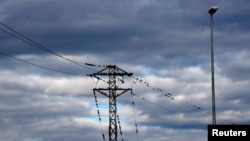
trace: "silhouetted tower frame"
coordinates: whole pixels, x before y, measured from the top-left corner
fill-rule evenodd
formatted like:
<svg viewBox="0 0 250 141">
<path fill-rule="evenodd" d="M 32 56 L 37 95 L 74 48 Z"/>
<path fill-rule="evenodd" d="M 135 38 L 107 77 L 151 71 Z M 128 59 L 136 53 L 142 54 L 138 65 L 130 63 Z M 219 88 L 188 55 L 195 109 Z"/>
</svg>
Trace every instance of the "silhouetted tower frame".
<svg viewBox="0 0 250 141">
<path fill-rule="evenodd" d="M 121 69 L 115 65 L 109 65 L 104 68 L 104 69 L 100 71 L 89 75 L 89 76 L 99 78 L 98 76 L 108 76 L 109 79 L 107 83 L 108 83 L 108 88 L 95 88 L 93 89 L 94 95 L 97 91 L 98 92 L 109 98 L 109 141 L 117 141 L 117 133 L 118 135 L 117 126 L 117 105 L 116 98 L 121 95 L 127 92 L 127 91 L 131 91 L 132 93 L 132 89 L 130 88 L 119 88 L 116 84 L 116 77 L 119 76 L 132 76 L 133 74 L 134 73 L 129 73 Z"/>
</svg>

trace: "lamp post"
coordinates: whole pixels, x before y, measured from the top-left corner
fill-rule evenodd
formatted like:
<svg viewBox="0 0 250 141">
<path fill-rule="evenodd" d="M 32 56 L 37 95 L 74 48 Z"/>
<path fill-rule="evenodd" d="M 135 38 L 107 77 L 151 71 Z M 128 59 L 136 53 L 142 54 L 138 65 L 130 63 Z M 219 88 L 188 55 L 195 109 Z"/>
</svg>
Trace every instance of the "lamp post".
<svg viewBox="0 0 250 141">
<path fill-rule="evenodd" d="M 212 124 L 215 125 L 216 125 L 216 116 L 215 101 L 215 93 L 214 78 L 214 53 L 213 38 L 213 15 L 218 9 L 218 7 L 216 6 L 212 6 L 208 11 L 208 12 L 210 15 L 210 20 L 211 36 L 211 77 L 212 83 L 211 81 L 212 85 Z"/>
</svg>

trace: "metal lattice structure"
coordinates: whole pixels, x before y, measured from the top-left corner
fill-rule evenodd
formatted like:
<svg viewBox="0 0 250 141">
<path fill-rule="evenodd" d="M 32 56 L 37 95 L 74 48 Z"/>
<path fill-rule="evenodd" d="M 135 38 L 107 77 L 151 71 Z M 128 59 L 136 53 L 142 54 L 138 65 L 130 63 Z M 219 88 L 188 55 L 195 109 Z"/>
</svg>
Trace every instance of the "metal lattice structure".
<svg viewBox="0 0 250 141">
<path fill-rule="evenodd" d="M 132 91 L 132 89 L 130 88 L 119 88 L 116 84 L 117 75 L 118 76 L 130 76 L 134 75 L 132 73 L 128 73 L 121 69 L 115 65 L 109 65 L 104 68 L 104 69 L 100 71 L 89 75 L 89 76 L 99 78 L 97 79 L 101 79 L 97 76 L 108 76 L 108 88 L 94 88 L 93 90 L 94 94 L 97 92 L 109 98 L 109 141 L 117 141 L 117 133 L 118 135 L 117 126 L 117 105 L 116 98 L 121 95 L 127 92 L 128 91 Z"/>
</svg>

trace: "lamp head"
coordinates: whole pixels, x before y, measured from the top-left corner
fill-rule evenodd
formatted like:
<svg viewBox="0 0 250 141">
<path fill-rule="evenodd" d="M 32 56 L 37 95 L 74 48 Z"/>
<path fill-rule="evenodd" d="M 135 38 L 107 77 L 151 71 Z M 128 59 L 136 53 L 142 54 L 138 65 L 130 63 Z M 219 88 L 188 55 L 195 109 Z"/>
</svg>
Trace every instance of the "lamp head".
<svg viewBox="0 0 250 141">
<path fill-rule="evenodd" d="M 219 9 L 217 6 L 213 6 L 209 9 L 208 13 L 212 15 L 213 14 Z"/>
</svg>

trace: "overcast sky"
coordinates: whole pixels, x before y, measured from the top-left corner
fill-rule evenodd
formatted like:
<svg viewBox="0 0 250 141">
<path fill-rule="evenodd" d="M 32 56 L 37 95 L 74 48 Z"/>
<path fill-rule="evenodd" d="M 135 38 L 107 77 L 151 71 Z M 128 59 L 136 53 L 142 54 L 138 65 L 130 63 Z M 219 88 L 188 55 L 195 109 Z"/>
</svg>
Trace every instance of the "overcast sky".
<svg viewBox="0 0 250 141">
<path fill-rule="evenodd" d="M 115 65 L 129 73 L 133 73 L 132 77 L 124 77 L 124 85 L 117 79 L 117 86 L 124 88 L 132 88 L 133 96 L 129 91 L 117 98 L 117 110 L 119 117 L 122 134 L 118 131 L 118 140 L 133 141 L 171 141 L 175 140 L 190 141 L 207 141 L 207 125 L 212 123 L 210 28 L 210 16 L 207 9 L 215 5 L 220 9 L 213 15 L 214 23 L 215 89 L 216 101 L 216 124 L 250 124 L 250 96 L 249 92 L 250 80 L 250 12 L 250 2 L 246 0 L 118 0 L 0 0 L 0 129 L 0 140 L 9 141 L 72 141 L 103 140 L 102 133 L 108 141 L 108 98 L 97 92 L 97 108 L 92 88 L 108 87 L 106 77 L 101 77 L 99 81 L 86 75 L 102 70 L 105 65 Z M 83 63 L 89 63 L 97 66 L 88 66 Z M 101 114 L 96 114 L 99 109 Z M 98 121 L 99 115 L 102 120 Z"/>
</svg>

